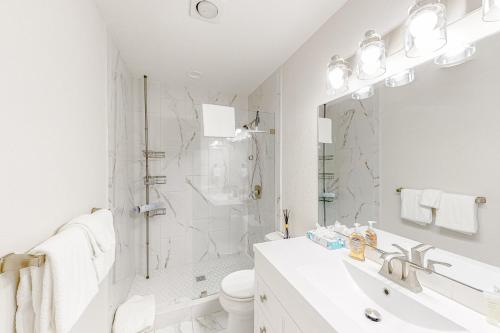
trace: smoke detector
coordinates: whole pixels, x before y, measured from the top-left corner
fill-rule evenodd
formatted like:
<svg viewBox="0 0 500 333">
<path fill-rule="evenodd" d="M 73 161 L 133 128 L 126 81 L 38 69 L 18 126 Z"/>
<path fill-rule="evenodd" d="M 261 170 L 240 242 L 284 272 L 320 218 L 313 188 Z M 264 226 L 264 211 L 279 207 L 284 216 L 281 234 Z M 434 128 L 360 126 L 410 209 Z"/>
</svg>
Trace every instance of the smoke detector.
<svg viewBox="0 0 500 333">
<path fill-rule="evenodd" d="M 203 21 L 214 23 L 220 23 L 221 10 L 220 1 L 218 0 L 190 0 L 191 2 L 190 11 L 190 15 L 195 18 L 199 19 Z"/>
</svg>

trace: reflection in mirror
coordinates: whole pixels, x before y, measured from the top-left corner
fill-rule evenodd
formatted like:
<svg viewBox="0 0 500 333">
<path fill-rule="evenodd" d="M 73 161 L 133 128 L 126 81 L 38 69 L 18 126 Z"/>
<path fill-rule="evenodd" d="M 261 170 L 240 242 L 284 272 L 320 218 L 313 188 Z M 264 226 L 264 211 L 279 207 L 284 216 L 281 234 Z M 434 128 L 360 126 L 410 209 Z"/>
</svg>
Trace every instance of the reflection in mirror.
<svg viewBox="0 0 500 333">
<path fill-rule="evenodd" d="M 409 250 L 421 243 L 433 245 L 422 257 L 422 265 L 431 267 L 438 273 L 468 284 L 478 289 L 490 290 L 494 282 L 482 274 L 471 276 L 470 271 L 482 272 L 483 265 L 466 257 L 500 267 L 497 242 L 500 231 L 500 205 L 495 202 L 500 196 L 500 151 L 497 146 L 500 141 L 500 68 L 497 64 L 500 53 L 500 34 L 475 42 L 476 54 L 466 62 L 454 67 L 439 67 L 433 60 L 414 68 L 415 80 L 410 84 L 393 88 L 387 87 L 384 82 L 374 85 L 374 96 L 357 100 L 350 95 L 320 106 L 317 117 L 331 119 L 332 143 L 318 142 L 318 168 L 319 224 L 329 226 L 337 221 L 350 227 L 356 222 L 366 225 L 369 220 L 378 220 L 377 231 L 385 241 L 379 246 L 382 251 L 398 251 L 391 244 L 396 243 Z M 430 223 L 416 223 L 402 216 L 402 198 L 398 188 L 418 190 L 435 189 L 445 194 L 465 195 L 470 200 L 464 205 L 451 202 L 451 221 L 464 221 L 463 216 L 469 215 L 478 228 L 469 232 L 462 232 L 455 226 L 440 223 L 446 205 L 443 201 L 430 211 Z M 484 197 L 487 201 L 476 201 L 476 197 Z"/>
</svg>

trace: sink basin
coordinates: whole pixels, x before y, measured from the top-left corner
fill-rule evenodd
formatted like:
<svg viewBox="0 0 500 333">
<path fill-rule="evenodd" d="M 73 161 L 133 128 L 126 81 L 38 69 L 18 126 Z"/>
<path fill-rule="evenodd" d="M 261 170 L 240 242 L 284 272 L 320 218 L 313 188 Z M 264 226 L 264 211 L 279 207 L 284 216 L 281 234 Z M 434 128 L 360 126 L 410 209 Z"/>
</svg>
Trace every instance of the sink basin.
<svg viewBox="0 0 500 333">
<path fill-rule="evenodd" d="M 370 332 L 420 332 L 469 332 L 466 329 L 442 315 L 435 309 L 441 307 L 445 308 L 446 304 L 440 304 L 440 298 L 431 293 L 414 294 L 377 274 L 378 266 L 372 263 L 360 263 L 344 260 L 343 265 L 339 265 L 335 268 L 331 267 L 305 266 L 298 268 L 300 274 L 312 285 L 322 291 L 323 295 L 333 303 L 339 304 L 342 312 L 359 324 L 360 328 Z M 375 309 L 381 316 L 381 322 L 372 321 L 365 317 L 365 309 Z M 434 309 L 426 305 L 431 304 Z"/>
</svg>

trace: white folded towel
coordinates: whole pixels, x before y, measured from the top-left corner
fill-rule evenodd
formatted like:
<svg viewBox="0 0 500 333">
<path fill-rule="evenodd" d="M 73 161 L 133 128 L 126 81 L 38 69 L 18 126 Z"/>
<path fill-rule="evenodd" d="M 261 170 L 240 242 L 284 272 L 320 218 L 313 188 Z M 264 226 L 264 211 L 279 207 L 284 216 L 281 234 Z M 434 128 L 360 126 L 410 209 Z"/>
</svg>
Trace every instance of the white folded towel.
<svg viewBox="0 0 500 333">
<path fill-rule="evenodd" d="M 93 252 L 93 260 L 99 284 L 107 275 L 115 260 L 115 233 L 113 225 L 113 218 L 112 213 L 108 210 L 103 209 L 91 214 L 86 214 L 78 217 L 72 220 L 60 228 L 58 232 L 61 232 L 70 228 L 79 228 L 83 230 L 86 235 Z"/>
<path fill-rule="evenodd" d="M 402 189 L 401 194 L 401 218 L 409 221 L 414 222 L 421 224 L 430 224 L 432 221 L 432 209 L 428 207 L 424 207 L 420 205 L 421 200 L 423 191 L 419 190 L 409 189 Z"/>
<path fill-rule="evenodd" d="M 478 226 L 476 197 L 465 195 L 443 193 L 441 199 L 440 206 L 436 214 L 436 225 L 445 228 L 467 234 L 475 234 L 478 230 Z"/>
<path fill-rule="evenodd" d="M 29 252 L 33 254 L 45 254 L 46 258 L 44 265 L 40 268 L 34 267 L 27 271 L 23 271 L 18 289 L 18 300 L 21 300 L 21 306 L 15 316 L 22 322 L 16 323 L 27 333 L 32 319 L 31 310 L 34 314 L 34 333 L 64 333 L 69 332 L 98 291 L 98 284 L 92 257 L 92 253 L 86 234 L 79 228 L 69 228 L 62 231 Z M 31 300 L 29 296 L 30 289 L 29 285 L 31 281 Z"/>
<path fill-rule="evenodd" d="M 441 197 L 443 192 L 439 190 L 433 189 L 425 189 L 427 190 L 423 190 L 421 199 L 420 204 L 422 206 L 432 208 L 439 208 Z"/>
<path fill-rule="evenodd" d="M 154 295 L 142 296 L 136 296 L 132 296 L 132 297 L 124 303 L 118 307 L 113 324 L 113 333 L 130 333 L 147 332 L 151 331 L 154 326 L 155 312 L 155 300 Z"/>
</svg>

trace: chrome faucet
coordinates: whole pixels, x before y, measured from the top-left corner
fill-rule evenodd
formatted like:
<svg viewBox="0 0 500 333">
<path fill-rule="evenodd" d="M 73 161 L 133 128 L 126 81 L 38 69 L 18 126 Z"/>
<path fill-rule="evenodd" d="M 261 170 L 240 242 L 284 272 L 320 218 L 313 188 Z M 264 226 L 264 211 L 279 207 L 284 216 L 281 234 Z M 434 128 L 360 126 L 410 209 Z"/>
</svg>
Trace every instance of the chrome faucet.
<svg viewBox="0 0 500 333">
<path fill-rule="evenodd" d="M 411 251 L 411 261 L 417 265 L 424 267 L 425 257 L 426 253 L 430 250 L 436 248 L 434 246 L 426 244 L 420 244 L 410 249 L 412 250 Z"/>
<path fill-rule="evenodd" d="M 418 293 L 422 291 L 422 287 L 418 279 L 416 272 L 417 270 L 421 270 L 427 273 L 431 273 L 431 271 L 410 261 L 409 256 L 409 252 L 397 244 L 392 245 L 402 252 L 383 253 L 381 257 L 384 261 L 379 273 L 390 280 L 395 282 L 407 289 L 413 292 Z M 399 261 L 401 265 L 401 274 L 396 274 L 392 262 L 395 260 Z"/>
</svg>

